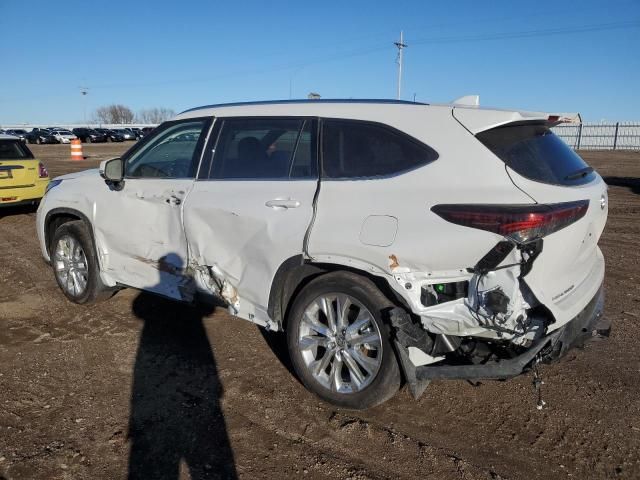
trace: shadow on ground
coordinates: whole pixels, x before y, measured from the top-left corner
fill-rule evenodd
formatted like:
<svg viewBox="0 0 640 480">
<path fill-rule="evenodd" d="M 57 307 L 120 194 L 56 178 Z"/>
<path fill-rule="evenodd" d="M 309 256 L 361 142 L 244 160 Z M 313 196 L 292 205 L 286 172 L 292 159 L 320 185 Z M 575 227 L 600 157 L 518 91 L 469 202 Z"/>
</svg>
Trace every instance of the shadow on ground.
<svg viewBox="0 0 640 480">
<path fill-rule="evenodd" d="M 289 353 L 286 333 L 282 332 L 278 332 L 268 331 L 264 328 L 258 327 L 260 333 L 269 347 L 276 357 L 289 372 L 294 379 L 299 382 L 300 381 L 295 372 Z"/>
<path fill-rule="evenodd" d="M 35 214 L 37 210 L 38 206 L 36 205 L 22 205 L 18 206 L 2 206 L 0 209 L 0 219 L 5 217 L 19 215 Z"/>
<path fill-rule="evenodd" d="M 636 194 L 640 194 L 640 178 L 630 177 L 604 176 L 603 178 L 607 185 L 612 186 L 616 186 L 625 187 L 629 188 L 632 192 Z"/>
<path fill-rule="evenodd" d="M 135 362 L 131 401 L 129 432 L 131 447 L 129 463 L 129 479 L 158 479 L 175 480 L 179 478 L 181 463 L 193 480 L 208 479 L 233 479 L 237 477 L 223 413 L 220 406 L 222 387 L 218 377 L 215 359 L 203 325 L 203 318 L 213 313 L 215 306 L 190 306 L 142 292 L 133 302 L 133 313 L 144 323 Z"/>
</svg>

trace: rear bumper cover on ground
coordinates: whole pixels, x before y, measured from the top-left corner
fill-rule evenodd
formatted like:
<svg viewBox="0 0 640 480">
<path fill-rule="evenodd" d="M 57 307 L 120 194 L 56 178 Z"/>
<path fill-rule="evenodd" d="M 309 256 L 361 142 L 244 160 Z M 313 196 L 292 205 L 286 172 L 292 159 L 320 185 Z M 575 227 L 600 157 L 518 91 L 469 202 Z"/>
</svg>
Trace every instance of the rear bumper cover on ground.
<svg viewBox="0 0 640 480">
<path fill-rule="evenodd" d="M 436 379 L 505 379 L 517 376 L 526 371 L 531 367 L 537 356 L 542 361 L 547 363 L 560 358 L 573 348 L 581 346 L 587 341 L 609 336 L 611 325 L 610 321 L 603 317 L 604 297 L 604 290 L 601 286 L 595 296 L 579 314 L 566 324 L 537 341 L 527 350 L 520 355 L 513 358 L 480 365 L 457 365 L 425 366 L 415 367 L 409 358 L 408 353 L 405 347 L 397 345 L 400 358 L 411 392 L 417 397 L 424 389 L 429 381 Z"/>
</svg>

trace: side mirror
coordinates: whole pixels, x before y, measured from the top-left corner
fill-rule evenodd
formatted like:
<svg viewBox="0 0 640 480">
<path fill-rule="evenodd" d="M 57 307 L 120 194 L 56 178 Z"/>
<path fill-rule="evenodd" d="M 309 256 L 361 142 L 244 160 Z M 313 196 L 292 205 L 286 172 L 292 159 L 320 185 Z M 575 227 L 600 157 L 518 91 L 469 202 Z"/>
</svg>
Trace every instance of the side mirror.
<svg viewBox="0 0 640 480">
<path fill-rule="evenodd" d="M 118 183 L 123 181 L 124 173 L 124 164 L 122 158 L 115 158 L 108 160 L 102 161 L 100 164 L 99 171 L 100 175 L 109 183 Z"/>
</svg>

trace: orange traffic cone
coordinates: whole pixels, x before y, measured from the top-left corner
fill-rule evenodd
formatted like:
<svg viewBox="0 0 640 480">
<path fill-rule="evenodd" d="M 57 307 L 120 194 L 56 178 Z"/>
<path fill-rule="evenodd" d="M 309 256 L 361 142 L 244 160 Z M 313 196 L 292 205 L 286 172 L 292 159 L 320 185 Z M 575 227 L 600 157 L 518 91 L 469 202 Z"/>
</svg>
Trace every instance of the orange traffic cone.
<svg viewBox="0 0 640 480">
<path fill-rule="evenodd" d="M 80 160 L 84 160 L 81 141 L 80 139 L 73 139 L 70 144 L 71 150 L 71 160 L 73 161 Z"/>
</svg>

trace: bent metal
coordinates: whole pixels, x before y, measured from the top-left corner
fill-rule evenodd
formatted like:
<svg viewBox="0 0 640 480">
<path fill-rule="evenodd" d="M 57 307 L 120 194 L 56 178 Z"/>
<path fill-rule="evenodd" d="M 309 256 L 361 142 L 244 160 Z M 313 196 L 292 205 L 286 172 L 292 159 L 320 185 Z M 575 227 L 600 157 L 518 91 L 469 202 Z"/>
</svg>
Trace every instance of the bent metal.
<svg viewBox="0 0 640 480">
<path fill-rule="evenodd" d="M 604 260 L 597 243 L 607 219 L 606 187 L 600 176 L 551 132 L 551 127 L 576 117 L 564 114 L 484 109 L 463 100 L 451 104 L 431 105 L 398 101 L 292 101 L 215 105 L 192 109 L 163 124 L 119 158 L 103 162 L 100 169 L 68 174 L 52 181 L 37 213 L 37 231 L 44 257 L 50 263 L 63 293 L 73 302 L 87 304 L 112 295 L 119 289 L 132 286 L 184 302 L 216 297 L 236 316 L 286 334 L 293 367 L 305 386 L 326 401 L 349 408 L 367 408 L 389 399 L 405 380 L 416 397 L 433 378 L 507 378 L 525 372 L 540 361 L 555 359 L 588 338 L 607 335 L 610 327 L 602 316 Z"/>
</svg>

